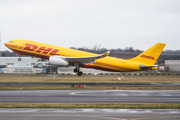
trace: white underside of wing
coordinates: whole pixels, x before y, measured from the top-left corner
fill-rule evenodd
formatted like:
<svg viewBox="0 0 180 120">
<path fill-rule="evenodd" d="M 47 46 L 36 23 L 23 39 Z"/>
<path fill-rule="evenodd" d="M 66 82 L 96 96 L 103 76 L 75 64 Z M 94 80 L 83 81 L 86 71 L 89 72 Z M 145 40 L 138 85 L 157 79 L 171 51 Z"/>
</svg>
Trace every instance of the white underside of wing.
<svg viewBox="0 0 180 120">
<path fill-rule="evenodd" d="M 86 57 L 71 57 L 57 56 L 52 56 L 54 57 L 62 59 L 70 63 L 74 63 L 85 64 L 95 63 L 95 60 L 98 59 L 105 57 L 109 54 L 109 51 L 105 53 L 98 56 Z"/>
<path fill-rule="evenodd" d="M 87 64 L 95 62 L 96 59 L 102 58 L 102 56 L 97 56 L 93 57 L 67 57 L 64 59 L 70 63 L 73 62 L 74 64 L 74 62 L 83 64 Z"/>
</svg>

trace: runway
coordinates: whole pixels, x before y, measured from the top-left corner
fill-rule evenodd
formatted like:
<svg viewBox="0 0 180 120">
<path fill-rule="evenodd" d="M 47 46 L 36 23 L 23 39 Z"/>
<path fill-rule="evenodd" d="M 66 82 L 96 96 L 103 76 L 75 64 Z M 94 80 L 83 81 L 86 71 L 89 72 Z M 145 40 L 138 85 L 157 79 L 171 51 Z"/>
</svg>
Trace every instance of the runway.
<svg viewBox="0 0 180 120">
<path fill-rule="evenodd" d="M 0 108 L 0 114 L 1 120 L 73 120 L 71 119 L 76 120 L 158 120 L 168 120 L 172 119 L 175 120 L 179 120 L 180 118 L 180 110 L 176 109 L 149 109 L 145 110 L 137 109 L 30 109 L 25 108 L 13 109 L 6 109 Z"/>
<path fill-rule="evenodd" d="M 0 102 L 16 102 L 35 103 L 170 103 L 168 104 L 180 103 L 180 90 L 19 90 L 17 91 L 0 91 Z"/>
<path fill-rule="evenodd" d="M 35 85 L 39 86 L 40 85 L 56 85 L 60 86 L 73 85 L 85 85 L 100 86 L 180 86 L 180 84 L 178 83 L 12 83 L 6 82 L 8 83 L 0 83 L 0 85 L 20 85 L 18 86 L 22 85 L 26 85 L 30 86 Z"/>
</svg>

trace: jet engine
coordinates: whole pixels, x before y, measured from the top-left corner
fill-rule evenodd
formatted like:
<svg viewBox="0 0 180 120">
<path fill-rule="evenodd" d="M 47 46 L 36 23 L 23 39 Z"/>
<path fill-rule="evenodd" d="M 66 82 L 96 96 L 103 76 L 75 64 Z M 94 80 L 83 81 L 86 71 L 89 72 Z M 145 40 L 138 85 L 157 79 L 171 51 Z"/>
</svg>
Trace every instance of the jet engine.
<svg viewBox="0 0 180 120">
<path fill-rule="evenodd" d="M 62 58 L 54 56 L 51 56 L 49 59 L 49 63 L 53 65 L 56 65 L 62 67 L 67 67 L 68 66 L 68 62 Z"/>
</svg>

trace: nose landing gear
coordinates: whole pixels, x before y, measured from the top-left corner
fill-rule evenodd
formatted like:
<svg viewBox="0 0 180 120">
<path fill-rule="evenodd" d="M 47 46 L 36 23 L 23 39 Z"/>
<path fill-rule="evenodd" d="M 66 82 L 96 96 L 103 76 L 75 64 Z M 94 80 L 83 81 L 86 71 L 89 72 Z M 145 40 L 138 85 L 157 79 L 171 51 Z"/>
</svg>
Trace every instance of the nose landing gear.
<svg viewBox="0 0 180 120">
<path fill-rule="evenodd" d="M 21 58 L 18 58 L 18 61 L 21 61 Z"/>
<path fill-rule="evenodd" d="M 19 61 L 21 61 L 21 55 L 19 54 L 18 62 Z"/>
</svg>

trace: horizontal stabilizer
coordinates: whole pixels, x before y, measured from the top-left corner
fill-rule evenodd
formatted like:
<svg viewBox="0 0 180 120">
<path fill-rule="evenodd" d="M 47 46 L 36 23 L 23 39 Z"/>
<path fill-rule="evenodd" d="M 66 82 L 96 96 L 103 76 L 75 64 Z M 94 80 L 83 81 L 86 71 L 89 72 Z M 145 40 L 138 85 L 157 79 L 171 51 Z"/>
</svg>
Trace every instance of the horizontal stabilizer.
<svg viewBox="0 0 180 120">
<path fill-rule="evenodd" d="M 144 70 L 155 67 L 159 67 L 157 65 L 149 66 L 144 65 L 141 65 L 138 67 L 142 70 Z"/>
</svg>

